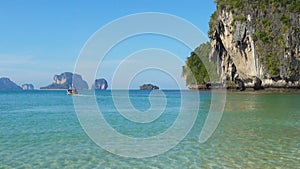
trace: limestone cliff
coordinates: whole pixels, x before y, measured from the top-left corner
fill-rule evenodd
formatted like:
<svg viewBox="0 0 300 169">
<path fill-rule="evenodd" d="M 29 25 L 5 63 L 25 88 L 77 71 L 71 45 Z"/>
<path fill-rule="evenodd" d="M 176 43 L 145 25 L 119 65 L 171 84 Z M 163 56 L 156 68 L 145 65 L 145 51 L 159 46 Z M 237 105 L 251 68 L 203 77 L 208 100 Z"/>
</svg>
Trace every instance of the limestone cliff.
<svg viewBox="0 0 300 169">
<path fill-rule="evenodd" d="M 92 85 L 92 89 L 95 90 L 106 90 L 108 86 L 108 84 L 106 80 L 102 78 L 100 79 L 96 79 L 94 84 Z"/>
<path fill-rule="evenodd" d="M 66 72 L 59 75 L 54 75 L 52 84 L 49 85 L 45 87 L 41 87 L 41 89 L 67 89 L 71 87 L 73 87 L 79 90 L 86 89 L 88 89 L 88 85 L 87 82 L 82 79 L 81 75 L 70 73 L 72 72 Z"/>
<path fill-rule="evenodd" d="M 34 90 L 34 86 L 31 84 L 22 84 L 22 89 L 25 90 Z"/>
<path fill-rule="evenodd" d="M 233 82 L 242 89 L 245 87 L 253 87 L 256 89 L 263 87 L 292 87 L 299 88 L 300 86 L 300 4 L 299 0 L 284 1 L 250 0 L 217 0 L 217 9 L 211 17 L 209 36 L 211 40 L 211 49 L 210 60 L 218 64 L 218 72 L 221 76 L 221 81 L 225 84 L 229 84 Z"/>
</svg>

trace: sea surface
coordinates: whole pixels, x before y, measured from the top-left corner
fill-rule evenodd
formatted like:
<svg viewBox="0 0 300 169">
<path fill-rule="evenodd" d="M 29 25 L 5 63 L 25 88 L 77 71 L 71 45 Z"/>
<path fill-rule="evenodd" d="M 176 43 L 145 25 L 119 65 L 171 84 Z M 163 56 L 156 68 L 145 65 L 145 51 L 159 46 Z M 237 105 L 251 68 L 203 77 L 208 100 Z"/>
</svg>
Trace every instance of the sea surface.
<svg viewBox="0 0 300 169">
<path fill-rule="evenodd" d="M 196 118 L 192 128 L 184 139 L 167 152 L 146 158 L 138 158 L 124 157 L 101 148 L 86 134 L 77 117 L 73 102 L 73 97 L 80 97 L 88 99 L 94 96 L 89 93 L 81 93 L 76 96 L 67 95 L 65 91 L 40 91 L 0 91 L 0 168 L 212 168 L 216 169 L 221 168 L 300 168 L 300 93 L 270 92 L 227 92 L 226 100 L 224 100 L 226 104 L 222 118 L 215 132 L 205 143 L 199 143 L 199 134 L 208 115 L 208 111 L 211 104 L 211 93 L 207 91 L 196 92 L 192 91 L 164 91 L 154 94 L 152 92 L 135 90 L 129 91 L 115 91 L 119 99 L 129 97 L 131 104 L 128 108 L 129 114 L 131 105 L 139 112 L 143 113 L 150 109 L 156 110 L 158 104 L 151 105 L 155 99 L 165 98 L 166 105 L 159 117 L 150 123 L 137 123 L 129 120 L 120 114 L 113 100 L 111 91 L 96 91 L 96 99 L 104 119 L 115 131 L 129 137 L 140 138 L 154 137 L 163 133 L 175 123 L 182 106 L 182 99 L 185 95 L 198 94 L 200 99 Z M 102 137 L 108 135 L 98 132 Z M 115 138 L 110 138 L 113 144 Z M 193 107 L 187 110 L 194 111 Z M 127 111 L 124 107 L 122 111 Z"/>
</svg>

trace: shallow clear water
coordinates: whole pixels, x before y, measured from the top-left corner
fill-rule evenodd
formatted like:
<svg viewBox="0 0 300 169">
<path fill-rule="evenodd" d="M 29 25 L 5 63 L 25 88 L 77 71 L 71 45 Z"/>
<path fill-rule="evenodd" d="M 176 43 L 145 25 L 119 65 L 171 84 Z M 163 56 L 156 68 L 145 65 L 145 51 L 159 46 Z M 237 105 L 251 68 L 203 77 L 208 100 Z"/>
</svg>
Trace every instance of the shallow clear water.
<svg viewBox="0 0 300 169">
<path fill-rule="evenodd" d="M 85 133 L 80 125 L 75 112 L 72 98 L 63 91 L 0 91 L 0 168 L 277 168 L 300 168 L 300 94 L 268 93 L 228 93 L 223 117 L 216 131 L 210 139 L 203 144 L 198 143 L 199 133 L 207 116 L 207 112 L 210 105 L 210 92 L 200 92 L 200 110 L 194 126 L 185 139 L 168 152 L 154 157 L 138 159 L 121 157 L 106 151 L 97 146 Z M 117 112 L 112 100 L 110 91 L 99 91 L 96 96 L 106 121 L 116 130 L 126 135 L 139 138 L 154 136 L 163 132 L 172 125 L 178 114 L 181 96 L 179 91 L 164 91 L 167 101 L 167 106 L 163 114 L 152 123 L 144 124 L 130 122 Z M 133 106 L 140 111 L 145 111 L 151 106 L 148 97 L 150 92 L 144 91 L 130 91 L 130 98 Z M 125 97 L 128 91 L 119 91 L 119 97 Z M 184 95 L 191 92 L 183 92 Z"/>
</svg>

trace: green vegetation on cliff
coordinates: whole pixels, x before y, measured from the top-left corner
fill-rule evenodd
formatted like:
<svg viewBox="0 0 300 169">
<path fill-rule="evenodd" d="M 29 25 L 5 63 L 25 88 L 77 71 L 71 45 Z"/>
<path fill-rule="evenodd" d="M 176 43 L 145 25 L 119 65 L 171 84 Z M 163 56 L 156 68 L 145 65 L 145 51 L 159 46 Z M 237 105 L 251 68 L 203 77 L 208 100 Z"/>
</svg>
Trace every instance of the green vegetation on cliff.
<svg viewBox="0 0 300 169">
<path fill-rule="evenodd" d="M 208 42 L 203 44 L 202 44 L 194 50 L 188 58 L 187 57 L 186 63 L 183 67 L 183 69 L 182 74 L 186 81 L 187 86 L 188 85 L 192 85 L 203 84 L 209 82 L 215 82 L 219 80 L 219 78 L 217 74 L 217 67 L 213 62 L 209 62 L 209 55 L 211 48 L 210 43 Z"/>
<path fill-rule="evenodd" d="M 299 75 L 299 51 L 298 53 L 300 30 L 299 20 L 300 6 L 300 0 L 215 0 L 217 5 L 217 9 L 211 16 L 209 23 L 210 28 L 209 33 L 209 37 L 215 37 L 216 30 L 220 29 L 220 16 L 222 12 L 229 12 L 233 15 L 233 20 L 231 24 L 233 27 L 233 36 L 235 33 L 236 25 L 245 25 L 249 32 L 255 44 L 256 54 L 260 64 L 263 65 L 264 69 L 268 74 L 269 78 L 273 78 L 278 77 L 283 78 L 296 79 Z"/>
<path fill-rule="evenodd" d="M 300 1 L 298 0 L 215 0 L 215 1 L 219 6 L 222 9 L 227 8 L 225 9 L 232 10 L 242 10 L 245 8 L 247 8 L 248 4 L 257 6 L 259 10 L 264 10 L 271 5 L 275 7 L 279 8 L 280 6 L 286 8 L 289 12 L 298 13 L 300 12 Z"/>
</svg>

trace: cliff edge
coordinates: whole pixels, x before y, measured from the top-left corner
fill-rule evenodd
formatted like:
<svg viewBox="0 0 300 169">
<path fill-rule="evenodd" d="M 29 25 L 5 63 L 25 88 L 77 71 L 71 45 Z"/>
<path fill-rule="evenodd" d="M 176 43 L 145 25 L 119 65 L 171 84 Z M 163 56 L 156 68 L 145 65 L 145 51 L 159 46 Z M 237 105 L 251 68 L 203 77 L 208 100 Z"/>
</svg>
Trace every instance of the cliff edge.
<svg viewBox="0 0 300 169">
<path fill-rule="evenodd" d="M 223 84 L 228 84 L 233 83 L 241 88 L 252 87 L 255 89 L 260 89 L 265 87 L 296 88 L 300 88 L 300 0 L 294 0 L 287 1 L 283 0 L 279 1 L 271 0 L 216 0 L 217 10 L 212 14 L 210 22 L 210 29 L 209 34 L 211 46 L 210 61 L 217 63 L 217 70 Z"/>
</svg>

